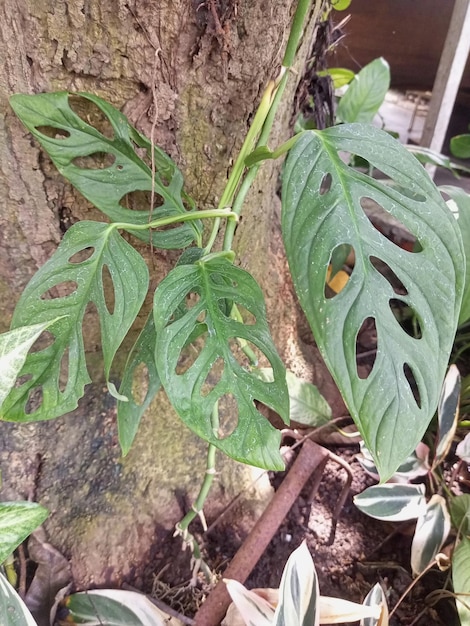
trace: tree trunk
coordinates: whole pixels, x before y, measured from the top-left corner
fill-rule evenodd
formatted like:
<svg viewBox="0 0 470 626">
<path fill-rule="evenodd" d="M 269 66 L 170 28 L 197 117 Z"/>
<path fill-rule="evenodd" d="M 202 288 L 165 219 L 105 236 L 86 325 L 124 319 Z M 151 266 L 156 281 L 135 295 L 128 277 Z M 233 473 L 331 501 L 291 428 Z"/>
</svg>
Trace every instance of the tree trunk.
<svg viewBox="0 0 470 626">
<path fill-rule="evenodd" d="M 149 136 L 153 125 L 155 141 L 175 159 L 185 174 L 187 191 L 197 200 L 199 208 L 215 206 L 227 177 L 227 171 L 249 127 L 250 118 L 268 80 L 277 74 L 295 2 L 273 3 L 256 0 L 145 0 L 56 0 L 5 0 L 0 7 L 0 53 L 6 64 L 0 79 L 1 145 L 0 194 L 3 206 L 0 216 L 0 331 L 6 331 L 16 301 L 30 277 L 54 251 L 68 225 L 79 219 L 104 219 L 63 180 L 8 107 L 8 96 L 15 92 L 32 93 L 55 90 L 88 91 L 105 98 L 128 115 L 132 123 Z M 86 340 L 90 370 L 96 380 L 75 412 L 47 424 L 2 424 L 0 467 L 3 475 L 3 499 L 31 497 L 47 506 L 52 513 L 45 526 L 49 540 L 70 559 L 77 586 L 103 585 L 138 578 L 158 554 L 174 523 L 185 513 L 204 473 L 206 447 L 183 426 L 161 392 L 143 419 L 134 447 L 126 458 L 121 458 L 116 436 L 115 405 L 99 380 L 98 326 L 91 323 Z M 278 232 L 279 208 L 276 193 L 278 164 L 266 164 L 250 197 L 237 238 L 238 262 L 251 271 L 264 288 L 273 336 L 286 363 L 320 385 L 327 380 L 324 369 L 314 364 L 312 343 L 294 322 L 298 317 Z M 207 515 L 212 518 L 252 479 L 249 468 L 219 458 L 221 469 Z M 287 138 L 292 110 L 289 104 L 280 111 L 275 135 L 277 144 Z M 155 252 L 156 279 L 161 278 L 176 258 L 173 253 Z M 310 24 L 300 55 L 299 69 L 310 47 L 313 29 Z M 285 102 L 291 103 L 297 80 L 293 74 Z"/>
</svg>

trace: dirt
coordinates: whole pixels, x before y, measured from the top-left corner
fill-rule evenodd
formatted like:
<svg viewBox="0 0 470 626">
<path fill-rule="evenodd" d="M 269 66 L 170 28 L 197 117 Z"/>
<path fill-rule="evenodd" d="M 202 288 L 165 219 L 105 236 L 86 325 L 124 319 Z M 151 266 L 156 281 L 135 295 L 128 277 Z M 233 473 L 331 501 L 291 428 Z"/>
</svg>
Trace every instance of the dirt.
<svg viewBox="0 0 470 626">
<path fill-rule="evenodd" d="M 341 514 L 335 525 L 334 511 L 347 474 L 336 462 L 328 461 L 319 487 L 312 501 L 311 496 L 313 476 L 309 481 L 246 583 L 247 588 L 278 587 L 284 565 L 292 551 L 305 539 L 313 557 L 322 594 L 361 602 L 375 583 L 379 582 L 386 591 L 389 608 L 393 608 L 412 581 L 409 562 L 413 527 L 401 527 L 399 533 L 396 525 L 379 522 L 364 515 L 353 505 L 353 496 L 375 482 L 366 475 L 355 458 L 358 447 L 352 446 L 333 449 L 350 465 L 353 477 L 351 487 Z M 153 590 L 157 597 L 187 615 L 195 611 L 210 590 L 210 586 L 200 581 L 196 590 L 189 588 L 189 554 L 180 553 L 178 540 L 168 540 L 151 577 Z M 431 593 L 443 587 L 448 574 L 433 570 L 418 582 L 397 609 L 390 621 L 391 626 L 450 626 L 459 624 L 451 601 L 444 599 L 434 605 Z M 231 510 L 203 540 L 203 552 L 208 563 L 219 578 L 242 542 L 242 537 L 234 535 L 232 522 L 236 521 L 241 513 L 240 505 Z M 282 482 L 283 474 L 276 474 L 270 477 L 275 488 Z"/>
</svg>

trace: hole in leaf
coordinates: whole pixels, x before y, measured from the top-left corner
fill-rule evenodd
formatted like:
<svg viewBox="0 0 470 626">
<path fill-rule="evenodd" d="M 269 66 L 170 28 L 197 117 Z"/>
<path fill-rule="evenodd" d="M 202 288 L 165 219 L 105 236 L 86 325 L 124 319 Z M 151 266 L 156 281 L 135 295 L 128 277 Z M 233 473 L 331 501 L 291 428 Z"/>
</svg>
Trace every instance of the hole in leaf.
<svg viewBox="0 0 470 626">
<path fill-rule="evenodd" d="M 69 263 L 78 264 L 82 263 L 91 258 L 94 253 L 95 249 L 94 247 L 88 247 L 75 253 L 70 257 L 68 261 Z"/>
<path fill-rule="evenodd" d="M 84 346 L 85 353 L 93 353 L 98 351 L 101 345 L 101 333 L 97 308 L 94 302 L 91 301 L 87 303 L 84 314 L 82 324 L 82 331 Z"/>
<path fill-rule="evenodd" d="M 410 366 L 406 362 L 403 367 L 405 376 L 409 384 L 414 398 L 418 407 L 421 408 L 421 400 L 419 390 L 416 379 Z"/>
<path fill-rule="evenodd" d="M 146 191 L 135 191 L 125 194 L 118 203 L 125 208 L 130 210 L 141 211 L 149 211 L 151 202 L 151 193 Z M 155 193 L 154 196 L 154 204 L 153 208 L 154 210 L 163 204 L 163 200 L 161 196 Z M 170 226 L 174 228 L 174 225 Z"/>
<path fill-rule="evenodd" d="M 67 347 L 64 352 L 61 360 L 59 372 L 59 376 L 58 385 L 59 391 L 63 393 L 66 388 L 69 376 L 69 348 Z"/>
<path fill-rule="evenodd" d="M 224 369 L 224 360 L 220 357 L 218 357 L 212 366 L 201 388 L 200 392 L 203 397 L 207 396 L 216 386 L 220 381 L 222 377 Z"/>
<path fill-rule="evenodd" d="M 114 130 L 108 118 L 102 110 L 93 102 L 79 95 L 69 95 L 68 102 L 70 107 L 84 122 L 92 126 L 108 139 L 114 139 Z"/>
<path fill-rule="evenodd" d="M 106 264 L 103 264 L 102 269 L 102 279 L 104 298 L 107 309 L 110 315 L 114 314 L 115 302 L 115 296 L 114 285 L 113 280 L 108 267 Z"/>
<path fill-rule="evenodd" d="M 46 330 L 41 334 L 31 347 L 30 352 L 33 353 L 42 351 L 51 346 L 55 341 L 56 337 L 50 332 Z"/>
<path fill-rule="evenodd" d="M 144 362 L 140 362 L 135 368 L 133 374 L 133 380 L 131 390 L 132 397 L 136 405 L 141 406 L 144 402 L 148 392 L 149 384 L 149 374 L 147 366 Z"/>
<path fill-rule="evenodd" d="M 411 307 L 404 302 L 398 299 L 391 299 L 389 302 L 390 307 L 397 321 L 403 330 L 411 337 L 418 339 L 422 339 L 422 330 L 417 315 Z"/>
<path fill-rule="evenodd" d="M 354 249 L 348 244 L 339 244 L 333 250 L 328 264 L 325 276 L 324 297 L 327 299 L 332 299 L 342 291 L 346 285 L 350 277 L 347 271 L 343 268 L 349 255 L 354 255 Z"/>
<path fill-rule="evenodd" d="M 233 394 L 229 393 L 219 397 L 219 418 L 218 439 L 224 439 L 230 436 L 236 428 L 238 424 L 238 404 Z"/>
<path fill-rule="evenodd" d="M 363 322 L 356 336 L 356 367 L 358 377 L 363 380 L 367 379 L 371 372 L 375 363 L 377 352 L 377 332 L 375 320 L 373 317 L 368 317 Z"/>
<path fill-rule="evenodd" d="M 374 268 L 389 282 L 393 289 L 396 294 L 401 295 L 407 295 L 408 292 L 405 286 L 388 264 L 383 261 L 377 257 L 373 256 L 370 256 L 369 259 Z"/>
<path fill-rule="evenodd" d="M 30 415 L 39 409 L 42 404 L 43 400 L 43 395 L 42 388 L 41 386 L 35 387 L 30 390 L 27 401 L 25 405 L 25 414 Z"/>
<path fill-rule="evenodd" d="M 86 156 L 81 157 L 77 157 L 73 159 L 72 164 L 79 168 L 86 169 L 103 169 L 111 167 L 115 161 L 115 156 L 109 153 L 103 152 L 97 152 Z"/>
<path fill-rule="evenodd" d="M 58 284 L 45 291 L 41 296 L 41 300 L 60 298 L 66 297 L 71 295 L 77 291 L 78 286 L 75 281 L 65 281 Z"/>
<path fill-rule="evenodd" d="M 408 229 L 404 224 L 399 221 L 396 217 L 391 215 L 386 209 L 373 199 L 369 197 L 361 197 L 360 204 L 371 225 L 387 239 L 392 243 L 398 247 L 409 252 L 419 252 L 423 249 L 416 238 Z"/>
<path fill-rule="evenodd" d="M 243 306 L 238 304 L 237 303 L 237 307 L 238 311 L 242 318 L 243 322 L 243 324 L 248 325 L 255 325 L 256 323 L 256 319 L 255 315 Z"/>
<path fill-rule="evenodd" d="M 229 340 L 229 346 L 233 356 L 239 365 L 245 369 L 249 370 L 252 366 L 265 365 L 267 360 L 259 349 L 253 343 L 242 338 L 234 338 Z M 270 365 L 268 362 L 268 368 Z"/>
<path fill-rule="evenodd" d="M 324 195 L 330 191 L 332 183 L 332 177 L 330 173 L 328 173 L 324 175 L 320 184 L 319 194 Z"/>
<path fill-rule="evenodd" d="M 35 130 L 47 137 L 55 139 L 65 139 L 70 137 L 70 132 L 64 129 L 52 127 L 53 126 L 37 126 Z"/>
<path fill-rule="evenodd" d="M 201 324 L 199 328 L 202 331 L 200 335 L 195 338 L 185 346 L 181 352 L 174 372 L 178 375 L 184 375 L 194 364 L 204 348 L 208 334 L 205 325 Z M 199 329 L 196 326 L 196 331 Z"/>
</svg>

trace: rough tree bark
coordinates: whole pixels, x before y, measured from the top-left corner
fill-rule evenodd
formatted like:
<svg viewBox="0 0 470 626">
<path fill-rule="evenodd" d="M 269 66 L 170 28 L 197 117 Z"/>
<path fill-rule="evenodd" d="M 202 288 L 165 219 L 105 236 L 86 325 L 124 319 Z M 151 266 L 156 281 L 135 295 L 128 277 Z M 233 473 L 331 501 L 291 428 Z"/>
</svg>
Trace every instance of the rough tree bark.
<svg viewBox="0 0 470 626">
<path fill-rule="evenodd" d="M 226 179 L 228 165 L 239 148 L 254 109 L 269 78 L 276 75 L 295 1 L 276 3 L 255 0 L 33 0 L 5 0 L 0 6 L 0 55 L 5 64 L 0 79 L 0 199 L 0 331 L 7 330 L 14 306 L 25 283 L 53 252 L 69 224 L 79 219 L 103 219 L 59 175 L 10 110 L 7 97 L 14 92 L 31 93 L 61 89 L 92 91 L 123 110 L 138 128 L 148 135 L 155 119 L 155 141 L 177 161 L 185 175 L 187 188 L 201 208 L 214 206 Z M 179 421 L 161 393 L 144 418 L 133 450 L 122 460 L 116 440 L 115 407 L 98 379 L 74 413 L 47 424 L 1 424 L 0 462 L 3 478 L 2 499 L 33 497 L 52 511 L 45 527 L 50 541 L 70 559 L 77 586 L 111 583 L 138 577 L 159 551 L 162 541 L 187 507 L 204 472 L 205 449 Z M 293 321 L 298 318 L 278 236 L 277 164 L 266 165 L 250 197 L 237 240 L 239 262 L 253 273 L 265 289 L 270 321 L 277 346 L 287 363 L 321 385 L 326 378 L 323 369 L 315 369 L 312 343 Z M 217 483 L 210 515 L 214 515 L 250 479 L 246 469 L 235 463 L 225 463 Z M 91 324 L 86 340 L 92 371 L 97 371 L 97 328 Z M 280 112 L 276 133 L 279 143 L 287 136 L 292 112 L 289 105 Z M 157 276 L 167 269 L 174 255 L 156 252 Z M 300 56 L 299 69 L 311 43 L 313 28 L 310 24 Z M 299 78 L 293 75 L 286 102 L 291 102 Z"/>
</svg>

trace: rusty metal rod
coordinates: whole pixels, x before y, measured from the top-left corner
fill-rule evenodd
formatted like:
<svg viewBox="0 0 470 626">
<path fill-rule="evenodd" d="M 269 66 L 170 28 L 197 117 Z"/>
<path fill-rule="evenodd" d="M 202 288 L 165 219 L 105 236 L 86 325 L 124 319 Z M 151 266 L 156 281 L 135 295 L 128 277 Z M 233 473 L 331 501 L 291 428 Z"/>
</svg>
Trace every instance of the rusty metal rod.
<svg viewBox="0 0 470 626">
<path fill-rule="evenodd" d="M 284 480 L 261 516 L 225 571 L 224 578 L 236 579 L 243 584 L 262 555 L 303 488 L 308 479 L 314 471 L 322 471 L 328 459 L 328 451 L 313 441 L 305 440 L 300 452 Z M 195 616 L 195 626 L 218 626 L 224 617 L 231 600 L 224 584 L 221 580 L 210 593 L 208 597 Z"/>
</svg>

